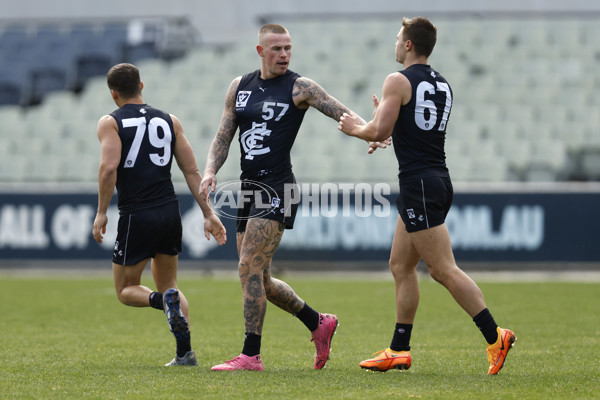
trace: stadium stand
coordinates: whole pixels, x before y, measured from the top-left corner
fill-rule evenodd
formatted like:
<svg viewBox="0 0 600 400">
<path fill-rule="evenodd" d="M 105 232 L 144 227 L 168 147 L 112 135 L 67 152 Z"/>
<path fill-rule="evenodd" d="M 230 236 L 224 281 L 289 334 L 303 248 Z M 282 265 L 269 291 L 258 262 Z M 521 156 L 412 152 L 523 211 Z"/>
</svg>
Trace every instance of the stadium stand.
<svg viewBox="0 0 600 400">
<path fill-rule="evenodd" d="M 2 155 L 0 181 L 58 181 L 94 182 L 99 151 L 95 131 L 98 118 L 116 108 L 108 95 L 104 75 L 111 65 L 124 60 L 138 64 L 145 84 L 144 99 L 177 115 L 182 121 L 201 166 L 219 122 L 226 90 L 232 78 L 260 65 L 255 50 L 255 31 L 229 47 L 199 46 L 187 37 L 185 24 L 170 24 L 172 37 L 161 36 L 158 21 L 133 25 L 111 21 L 101 24 L 18 26 L 0 26 L 0 118 L 4 126 L 0 142 Z M 600 178 L 600 113 L 595 112 L 600 102 L 600 79 L 595 78 L 600 61 L 600 19 L 532 18 L 502 16 L 435 20 L 441 35 L 430 62 L 444 74 L 454 89 L 454 104 L 447 137 L 448 163 L 454 180 L 487 182 L 591 180 Z M 372 115 L 371 93 L 380 94 L 384 76 L 401 68 L 393 60 L 395 36 L 399 28 L 397 18 L 372 18 L 292 19 L 283 22 L 291 32 L 294 46 L 291 69 L 316 80 L 344 103 L 367 119 Z M 365 145 L 338 133 L 336 124 L 313 110 L 308 112 L 291 156 L 299 182 L 359 181 L 393 181 L 397 172 L 393 151 L 380 151 L 374 156 L 367 156 Z M 238 178 L 239 150 L 236 143 L 221 173 L 220 181 Z M 180 174 L 174 173 L 175 180 L 182 180 Z"/>
</svg>

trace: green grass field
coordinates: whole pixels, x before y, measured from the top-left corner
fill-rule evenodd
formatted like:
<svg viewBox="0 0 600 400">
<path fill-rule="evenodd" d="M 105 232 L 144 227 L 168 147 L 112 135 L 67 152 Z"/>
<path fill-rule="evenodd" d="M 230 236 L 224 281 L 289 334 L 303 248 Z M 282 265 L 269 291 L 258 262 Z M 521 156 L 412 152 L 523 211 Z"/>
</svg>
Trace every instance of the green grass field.
<svg viewBox="0 0 600 400">
<path fill-rule="evenodd" d="M 371 280 L 289 276 L 284 278 L 315 310 L 338 314 L 340 325 L 334 338 L 331 358 L 324 370 L 316 371 L 312 368 L 314 348 L 307 330 L 297 319 L 270 305 L 268 309 L 263 334 L 262 356 L 265 372 L 211 373 L 210 367 L 240 354 L 243 341 L 240 283 L 234 278 L 215 278 L 182 274 L 179 285 L 191 303 L 192 342 L 201 366 L 194 368 L 168 368 L 161 366 L 174 357 L 175 345 L 163 314 L 151 308 L 138 309 L 124 306 L 117 302 L 110 276 L 50 277 L 0 276 L 1 289 L 0 397 L 8 399 L 30 398 L 37 399 L 91 398 L 100 399 L 206 399 L 364 399 L 395 398 L 454 399 L 598 399 L 600 395 L 600 283 L 546 282 L 501 283 L 479 282 L 489 306 L 498 323 L 515 331 L 518 340 L 499 376 L 487 376 L 487 363 L 484 340 L 471 320 L 440 285 L 428 279 L 421 280 L 422 296 L 412 339 L 413 364 L 410 370 L 379 373 L 360 370 L 358 362 L 390 344 L 394 321 L 394 288 L 391 279 Z"/>
</svg>

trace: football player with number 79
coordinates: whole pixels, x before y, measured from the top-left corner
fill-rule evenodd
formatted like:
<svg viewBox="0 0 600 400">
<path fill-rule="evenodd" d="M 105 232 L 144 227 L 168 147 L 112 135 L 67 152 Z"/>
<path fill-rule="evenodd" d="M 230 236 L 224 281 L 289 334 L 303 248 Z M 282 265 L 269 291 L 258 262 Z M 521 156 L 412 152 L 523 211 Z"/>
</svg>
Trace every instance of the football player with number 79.
<svg viewBox="0 0 600 400">
<path fill-rule="evenodd" d="M 152 307 L 165 312 L 170 329 L 176 340 L 177 348 L 175 358 L 166 366 L 198 366 L 195 354 L 191 347 L 188 301 L 177 286 L 178 255 L 182 250 L 182 225 L 178 201 L 171 178 L 171 166 L 174 157 L 189 187 L 204 215 L 204 233 L 209 241 L 211 233 L 219 245 L 226 243 L 226 230 L 211 208 L 207 198 L 199 196 L 199 189 L 202 177 L 197 167 L 192 147 L 184 135 L 182 124 L 177 118 L 145 103 L 142 97 L 143 84 L 137 67 L 126 63 L 113 66 L 107 74 L 107 83 L 112 98 L 119 108 L 99 120 L 97 133 L 101 146 L 101 154 L 98 179 L 99 185 L 98 208 L 93 227 L 93 235 L 96 241 L 102 243 L 108 220 L 107 211 L 116 185 L 118 199 L 119 217 L 112 261 L 113 276 L 118 299 L 125 305 L 136 307 Z M 140 284 L 142 273 L 150 259 L 156 291 Z"/>
</svg>

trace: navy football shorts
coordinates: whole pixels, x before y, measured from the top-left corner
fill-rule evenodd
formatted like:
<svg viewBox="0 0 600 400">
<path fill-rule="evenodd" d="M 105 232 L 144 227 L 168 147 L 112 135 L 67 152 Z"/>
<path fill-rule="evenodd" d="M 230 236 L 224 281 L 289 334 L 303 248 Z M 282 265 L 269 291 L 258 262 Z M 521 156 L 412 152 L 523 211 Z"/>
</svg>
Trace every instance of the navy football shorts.
<svg viewBox="0 0 600 400">
<path fill-rule="evenodd" d="M 400 191 L 396 203 L 400 215 L 405 225 L 407 232 L 414 232 L 428 229 L 443 224 L 451 206 L 453 198 L 453 189 L 451 181 L 448 177 L 429 176 L 421 178 L 413 179 L 407 182 L 400 181 Z"/>
<path fill-rule="evenodd" d="M 295 199 L 299 194 L 299 189 L 296 183 L 293 173 L 290 172 L 283 175 L 281 173 L 274 176 L 267 175 L 255 180 L 243 180 L 241 189 L 246 192 L 243 204 L 238 206 L 237 219 L 237 233 L 245 232 L 248 219 L 254 218 L 261 218 L 278 221 L 284 224 L 286 229 L 293 229 L 295 219 L 298 207 L 299 201 L 287 201 L 291 204 L 285 204 L 287 200 Z"/>
<path fill-rule="evenodd" d="M 121 265 L 133 265 L 145 259 L 154 257 L 157 253 L 169 255 L 176 255 L 182 251 L 182 224 L 178 201 L 174 201 L 166 204 L 124 214 L 119 217 L 117 237 L 113 251 L 113 263 Z"/>
</svg>

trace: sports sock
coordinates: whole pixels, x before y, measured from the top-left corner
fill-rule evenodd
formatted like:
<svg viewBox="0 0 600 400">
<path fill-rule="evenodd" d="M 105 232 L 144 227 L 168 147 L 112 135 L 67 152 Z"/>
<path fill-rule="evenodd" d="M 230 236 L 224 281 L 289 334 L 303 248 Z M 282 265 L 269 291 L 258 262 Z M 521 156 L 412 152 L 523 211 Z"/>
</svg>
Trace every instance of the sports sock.
<svg viewBox="0 0 600 400">
<path fill-rule="evenodd" d="M 191 339 L 189 329 L 187 333 L 188 334 L 181 335 L 184 336 L 180 338 L 176 338 L 177 348 L 176 352 L 177 356 L 177 357 L 182 357 L 189 351 L 191 351 Z"/>
<path fill-rule="evenodd" d="M 261 335 L 257 335 L 252 333 L 245 333 L 245 339 L 243 348 L 242 353 L 247 356 L 254 356 L 260 354 L 261 342 Z"/>
<path fill-rule="evenodd" d="M 314 310 L 305 302 L 303 308 L 295 315 L 311 332 L 317 329 L 319 325 L 319 313 Z"/>
<path fill-rule="evenodd" d="M 152 292 L 149 296 L 149 302 L 151 307 L 164 311 L 163 304 L 163 294 L 159 292 Z"/>
<path fill-rule="evenodd" d="M 392 341 L 390 345 L 390 349 L 394 351 L 410 351 L 410 341 L 413 324 L 404 324 L 396 323 L 395 327 Z"/>
<path fill-rule="evenodd" d="M 495 321 L 491 314 L 487 308 L 485 308 L 473 318 L 473 320 L 482 333 L 486 340 L 488 344 L 493 344 L 497 341 L 498 337 L 497 328 L 498 326 Z"/>
</svg>

